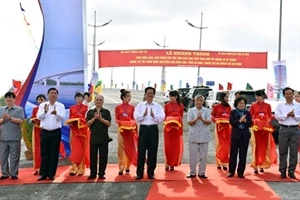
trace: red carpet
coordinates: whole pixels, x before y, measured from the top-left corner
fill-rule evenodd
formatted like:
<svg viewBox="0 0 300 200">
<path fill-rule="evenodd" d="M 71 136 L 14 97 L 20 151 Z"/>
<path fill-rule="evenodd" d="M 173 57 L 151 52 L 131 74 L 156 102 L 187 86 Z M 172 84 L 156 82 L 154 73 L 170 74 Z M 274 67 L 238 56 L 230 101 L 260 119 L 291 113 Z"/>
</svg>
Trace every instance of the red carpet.
<svg viewBox="0 0 300 200">
<path fill-rule="evenodd" d="M 206 174 L 209 178 L 206 180 L 202 180 L 195 178 L 191 180 L 184 177 L 189 173 L 189 166 L 186 164 L 180 166 L 173 171 L 165 172 L 163 164 L 159 164 L 155 172 L 155 179 L 149 192 L 147 199 L 178 199 L 182 200 L 195 198 L 199 198 L 207 200 L 212 199 L 239 199 L 239 200 L 252 198 L 267 199 L 280 199 L 266 183 L 267 182 L 300 182 L 299 178 L 294 180 L 289 178 L 283 179 L 279 178 L 278 166 L 274 165 L 263 174 L 256 175 L 253 173 L 253 169 L 248 166 L 245 174 L 246 178 L 245 179 L 233 178 L 226 178 L 227 172 L 216 169 L 216 165 L 212 164 L 208 165 Z M 85 176 L 77 177 L 69 176 L 69 166 L 64 166 L 58 167 L 57 175 L 54 181 L 45 180 L 39 182 L 35 180 L 39 177 L 32 175 L 33 171 L 32 168 L 28 168 L 20 169 L 18 180 L 14 180 L 8 179 L 0 181 L 0 185 L 11 185 L 57 183 L 73 183 L 106 182 L 133 182 L 135 177 L 135 167 L 131 167 L 131 173 L 122 176 L 118 176 L 118 165 L 114 164 L 111 164 L 107 167 L 105 180 L 87 180 L 87 176 L 89 175 L 89 169 L 86 170 Z M 300 177 L 300 173 L 297 167 L 296 177 Z M 140 181 L 150 181 L 145 174 L 145 178 Z"/>
</svg>

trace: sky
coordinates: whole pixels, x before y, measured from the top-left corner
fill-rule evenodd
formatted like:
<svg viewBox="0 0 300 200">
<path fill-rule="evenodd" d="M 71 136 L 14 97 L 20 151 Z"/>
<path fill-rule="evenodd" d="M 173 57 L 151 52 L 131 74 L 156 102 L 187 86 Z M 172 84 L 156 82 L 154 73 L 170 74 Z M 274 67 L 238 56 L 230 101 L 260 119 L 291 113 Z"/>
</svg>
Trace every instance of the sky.
<svg viewBox="0 0 300 200">
<path fill-rule="evenodd" d="M 268 52 L 268 69 L 240 69 L 200 68 L 200 76 L 206 81 L 215 81 L 216 85 L 221 84 L 226 88 L 227 82 L 233 83 L 233 90 L 245 89 L 246 83 L 250 83 L 254 89 L 266 88 L 267 83 L 274 84 L 274 72 L 272 62 L 278 59 L 279 6 L 279 0 L 242 0 L 238 1 L 230 0 L 202 0 L 195 1 L 189 0 L 182 1 L 174 0 L 125 0 L 121 1 L 113 0 L 108 1 L 96 0 L 87 0 L 87 24 L 93 23 L 94 10 L 97 10 L 97 24 L 102 24 L 112 19 L 111 24 L 97 29 L 97 42 L 106 41 L 103 45 L 99 46 L 98 50 L 153 49 L 157 49 L 153 41 L 162 45 L 165 35 L 167 48 L 175 49 L 198 50 L 199 46 L 199 30 L 186 25 L 185 19 L 199 26 L 202 11 L 203 15 L 203 26 L 209 27 L 202 32 L 202 50 L 225 51 Z M 21 0 L 26 16 L 32 34 L 29 34 L 24 22 L 19 6 L 19 1 L 13 0 L 0 1 L 0 24 L 2 25 L 0 39 L 0 45 L 1 56 L 0 61 L 1 69 L 0 78 L 1 82 L 0 91 L 2 95 L 11 85 L 11 79 L 25 80 L 32 66 L 37 54 L 37 48 L 32 44 L 34 38 L 36 47 L 40 45 L 43 24 L 40 11 L 36 0 Z M 283 0 L 282 37 L 282 60 L 286 60 L 288 85 L 296 89 L 300 89 L 298 84 L 300 61 L 300 13 L 298 9 L 300 5 L 300 0 Z M 196 84 L 197 76 L 197 68 L 178 68 L 168 67 L 166 71 L 167 88 L 171 83 L 176 89 L 182 79 L 183 87 L 187 81 L 191 86 Z M 122 83 L 132 85 L 133 77 L 133 67 L 122 67 L 113 69 L 109 68 L 98 69 L 99 76 L 105 85 L 109 85 L 112 72 L 114 81 L 118 86 Z M 159 88 L 161 76 L 161 67 L 136 67 L 136 83 L 147 85 L 149 80 L 152 84 L 157 83 Z M 87 26 L 87 43 L 92 43 L 93 28 Z M 88 58 L 90 66 L 92 62 L 91 54 Z M 88 51 L 92 52 L 91 45 Z"/>
</svg>

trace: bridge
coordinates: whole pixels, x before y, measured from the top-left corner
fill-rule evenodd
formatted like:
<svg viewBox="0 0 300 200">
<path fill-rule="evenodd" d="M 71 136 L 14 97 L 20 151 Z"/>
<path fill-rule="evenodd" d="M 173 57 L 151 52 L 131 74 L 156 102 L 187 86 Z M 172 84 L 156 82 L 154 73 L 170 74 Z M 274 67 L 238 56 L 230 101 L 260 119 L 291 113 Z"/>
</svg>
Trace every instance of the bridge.
<svg viewBox="0 0 300 200">
<path fill-rule="evenodd" d="M 77 70 L 72 70 L 65 72 L 63 72 L 55 74 L 50 75 L 40 78 L 34 82 L 34 84 L 45 85 L 47 85 L 47 81 L 48 79 L 56 77 L 56 82 L 58 87 L 60 84 L 60 80 L 61 78 L 69 75 L 78 74 L 82 74 L 84 73 L 84 69 L 75 69 Z"/>
</svg>

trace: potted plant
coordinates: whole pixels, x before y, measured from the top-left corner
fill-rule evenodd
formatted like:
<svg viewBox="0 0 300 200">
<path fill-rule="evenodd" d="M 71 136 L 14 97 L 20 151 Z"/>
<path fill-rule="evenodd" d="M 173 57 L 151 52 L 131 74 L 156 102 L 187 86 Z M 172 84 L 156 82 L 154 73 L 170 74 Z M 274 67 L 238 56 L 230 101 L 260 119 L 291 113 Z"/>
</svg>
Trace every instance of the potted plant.
<svg viewBox="0 0 300 200">
<path fill-rule="evenodd" d="M 27 146 L 27 151 L 24 152 L 26 160 L 33 160 L 33 153 L 32 140 L 32 136 L 33 124 L 32 124 L 30 119 L 25 119 L 22 125 L 22 137 L 25 143 L 26 148 Z"/>
</svg>

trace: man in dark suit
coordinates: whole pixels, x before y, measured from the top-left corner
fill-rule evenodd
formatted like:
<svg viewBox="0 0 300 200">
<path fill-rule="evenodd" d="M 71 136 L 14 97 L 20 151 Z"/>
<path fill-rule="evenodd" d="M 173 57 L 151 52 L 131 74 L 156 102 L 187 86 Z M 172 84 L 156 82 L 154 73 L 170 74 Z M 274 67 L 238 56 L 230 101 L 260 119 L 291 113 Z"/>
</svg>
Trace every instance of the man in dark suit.
<svg viewBox="0 0 300 200">
<path fill-rule="evenodd" d="M 246 110 L 246 106 L 247 102 L 246 98 L 242 96 L 239 96 L 239 97 L 235 99 L 234 106 L 236 109 L 232 111 L 231 112 L 230 118 L 229 120 L 232 127 L 232 135 L 230 152 L 229 167 L 229 172 L 228 177 L 233 177 L 236 169 L 237 161 L 237 154 L 239 154 L 239 161 L 237 171 L 239 179 L 240 178 L 244 178 L 244 173 L 246 166 L 246 161 L 248 148 L 249 144 L 249 140 L 251 136 L 249 128 L 252 126 L 252 119 L 249 111 Z"/>
</svg>

